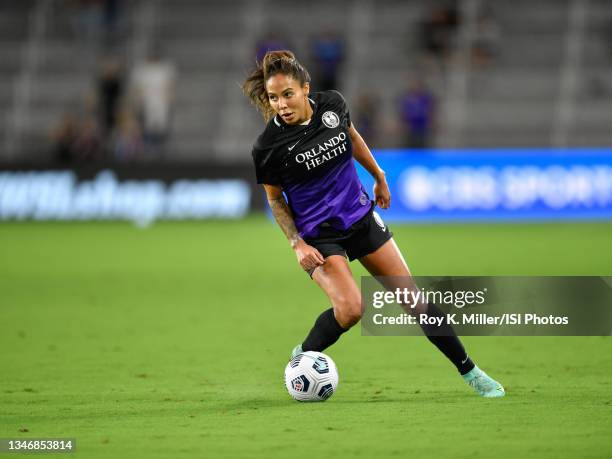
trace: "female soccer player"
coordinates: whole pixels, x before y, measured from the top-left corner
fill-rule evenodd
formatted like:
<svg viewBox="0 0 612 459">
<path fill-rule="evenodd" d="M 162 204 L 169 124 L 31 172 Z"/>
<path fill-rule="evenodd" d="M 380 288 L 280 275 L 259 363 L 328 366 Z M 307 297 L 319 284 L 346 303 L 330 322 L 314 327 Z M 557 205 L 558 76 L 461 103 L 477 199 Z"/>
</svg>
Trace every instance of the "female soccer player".
<svg viewBox="0 0 612 459">
<path fill-rule="evenodd" d="M 405 287 L 411 280 L 411 274 L 387 226 L 374 210 L 376 204 L 383 210 L 389 207 L 391 198 L 384 171 L 379 167 L 369 149 L 351 122 L 347 104 L 339 91 L 329 91 L 310 94 L 310 76 L 291 51 L 272 51 L 267 53 L 243 84 L 243 90 L 267 120 L 267 126 L 254 144 L 253 153 L 257 182 L 263 184 L 272 213 L 291 245 L 301 266 L 328 296 L 333 307 L 323 312 L 316 320 L 314 326 L 304 341 L 293 350 L 293 355 L 307 351 L 322 351 L 337 341 L 342 334 L 358 322 L 362 315 L 360 291 L 354 280 L 347 260 L 358 259 L 372 276 L 395 276 L 386 279 L 385 288 Z M 422 325 L 423 330 L 427 337 L 455 366 L 466 382 L 483 397 L 502 397 L 505 393 L 503 387 L 476 366 L 468 356 L 450 324 L 441 327 Z M 357 175 L 353 157 L 375 178 L 374 201 L 370 200 Z M 439 317 L 444 315 L 434 304 L 416 304 L 410 312 Z"/>
</svg>

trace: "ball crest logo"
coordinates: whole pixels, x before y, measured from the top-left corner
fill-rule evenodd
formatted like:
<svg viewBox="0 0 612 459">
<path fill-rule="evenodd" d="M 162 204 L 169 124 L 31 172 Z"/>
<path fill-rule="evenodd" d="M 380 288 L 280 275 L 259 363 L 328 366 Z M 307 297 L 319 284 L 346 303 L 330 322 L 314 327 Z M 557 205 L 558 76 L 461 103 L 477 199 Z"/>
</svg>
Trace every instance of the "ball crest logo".
<svg viewBox="0 0 612 459">
<path fill-rule="evenodd" d="M 331 111 L 326 111 L 322 116 L 322 121 L 325 126 L 329 128 L 336 128 L 339 124 L 339 118 L 337 114 L 335 112 Z"/>
<path fill-rule="evenodd" d="M 310 384 L 308 380 L 304 375 L 301 375 L 291 381 L 291 386 L 295 391 L 300 392 L 307 392 Z"/>
</svg>

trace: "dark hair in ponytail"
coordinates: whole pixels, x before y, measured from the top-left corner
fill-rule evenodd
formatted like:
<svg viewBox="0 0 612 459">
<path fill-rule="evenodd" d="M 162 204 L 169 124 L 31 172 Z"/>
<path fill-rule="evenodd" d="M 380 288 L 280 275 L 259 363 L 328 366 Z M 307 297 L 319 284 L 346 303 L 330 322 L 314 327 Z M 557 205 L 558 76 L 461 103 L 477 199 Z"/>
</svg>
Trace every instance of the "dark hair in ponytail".
<svg viewBox="0 0 612 459">
<path fill-rule="evenodd" d="M 292 52 L 287 50 L 280 50 L 276 51 L 268 51 L 265 55 L 262 62 L 257 62 L 256 68 L 251 72 L 242 85 L 242 89 L 244 93 L 262 114 L 267 122 L 276 114 L 270 105 L 265 85 L 265 83 L 272 75 L 281 74 L 289 76 L 299 82 L 301 86 L 310 81 L 310 76 L 307 71 L 297 60 Z"/>
</svg>

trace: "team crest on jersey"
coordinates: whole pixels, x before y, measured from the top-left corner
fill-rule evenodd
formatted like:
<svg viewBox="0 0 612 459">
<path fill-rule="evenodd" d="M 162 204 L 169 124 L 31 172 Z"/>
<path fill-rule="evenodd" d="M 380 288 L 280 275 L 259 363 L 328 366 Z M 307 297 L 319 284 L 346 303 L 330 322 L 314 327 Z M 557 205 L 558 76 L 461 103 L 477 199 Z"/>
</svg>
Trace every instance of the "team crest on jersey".
<svg viewBox="0 0 612 459">
<path fill-rule="evenodd" d="M 325 126 L 329 128 L 336 128 L 339 124 L 339 118 L 337 114 L 335 112 L 331 111 L 326 111 L 322 116 L 322 121 Z"/>
<path fill-rule="evenodd" d="M 386 227 L 384 222 L 377 212 L 375 211 L 374 210 L 373 215 L 374 219 L 379 226 L 380 226 L 383 231 L 385 231 Z"/>
</svg>

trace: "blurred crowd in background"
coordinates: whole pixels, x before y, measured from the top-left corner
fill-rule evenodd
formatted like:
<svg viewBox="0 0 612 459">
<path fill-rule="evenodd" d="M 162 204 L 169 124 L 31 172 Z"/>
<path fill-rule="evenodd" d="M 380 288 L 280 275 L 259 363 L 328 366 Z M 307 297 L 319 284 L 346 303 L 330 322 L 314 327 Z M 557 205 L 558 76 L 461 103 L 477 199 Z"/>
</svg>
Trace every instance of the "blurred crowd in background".
<svg viewBox="0 0 612 459">
<path fill-rule="evenodd" d="M 76 37 L 81 37 L 93 49 L 103 48 L 90 94 L 83 98 L 83 105 L 65 113 L 51 132 L 52 154 L 59 163 L 66 164 L 85 161 L 113 160 L 123 162 L 145 157 L 158 158 L 163 155 L 165 141 L 169 135 L 171 114 L 177 76 L 176 65 L 164 58 L 159 44 L 151 45 L 146 60 L 129 66 L 121 56 L 117 45 L 126 26 L 122 20 L 122 0 L 73 0 L 66 3 Z"/>
<path fill-rule="evenodd" d="M 73 0 L 66 3 L 73 24 L 75 36 L 104 49 L 90 94 L 84 98 L 83 106 L 65 113 L 55 126 L 51 134 L 53 155 L 58 162 L 66 164 L 73 162 L 105 160 L 125 161 L 160 158 L 164 153 L 164 146 L 171 133 L 171 122 L 178 69 L 172 61 L 164 57 L 163 44 L 155 43 L 150 46 L 147 61 L 127 64 L 114 50 L 116 43 L 126 27 L 122 20 L 122 0 Z M 406 77 L 405 91 L 397 96 L 395 123 L 385 125 L 380 118 L 376 92 L 362 92 L 352 108 L 352 116 L 362 135 L 370 145 L 377 146 L 381 136 L 398 139 L 396 146 L 415 148 L 429 148 L 436 131 L 437 103 L 435 93 L 428 87 L 427 77 L 433 73 L 442 72 L 453 55 L 457 32 L 461 19 L 455 0 L 432 5 L 421 20 L 419 29 L 414 31 L 423 57 L 416 67 L 420 71 Z M 342 30 L 325 30 L 312 37 L 309 44 L 309 55 L 306 59 L 313 80 L 312 87 L 316 92 L 332 89 L 343 90 L 341 75 L 349 48 L 343 38 Z M 489 65 L 494 61 L 500 33 L 496 20 L 485 10 L 479 13 L 477 36 L 473 43 L 472 58 L 474 65 L 483 66 Z M 290 37 L 274 32 L 261 37 L 253 51 L 257 61 L 261 61 L 267 51 L 279 49 L 294 49 Z"/>
<path fill-rule="evenodd" d="M 84 105 L 76 111 L 66 112 L 51 133 L 54 157 L 61 163 L 68 163 L 80 161 L 97 161 L 105 159 L 120 161 L 128 161 L 146 156 L 157 159 L 163 155 L 165 142 L 169 135 L 171 115 L 176 81 L 176 70 L 174 65 L 162 57 L 157 50 L 153 50 L 146 61 L 137 65 L 130 69 L 125 69 L 119 58 L 110 54 L 100 62 L 100 69 L 91 94 L 84 99 Z"/>
<path fill-rule="evenodd" d="M 612 6 L 605 0 L 516 0 L 516 6 L 492 0 L 376 0 L 325 2 L 295 5 L 276 0 L 237 0 L 233 2 L 184 0 L 26 0 L 19 3 L 0 0 L 0 69 L 0 116 L 7 122 L 0 134 L 2 160 L 53 161 L 63 164 L 101 161 L 120 162 L 168 160 L 243 163 L 249 162 L 250 144 L 264 125 L 239 89 L 247 71 L 271 49 L 292 49 L 311 74 L 313 91 L 339 89 L 349 102 L 352 121 L 372 148 L 385 149 L 601 146 L 610 144 L 612 85 L 608 72 L 612 67 Z"/>
</svg>

